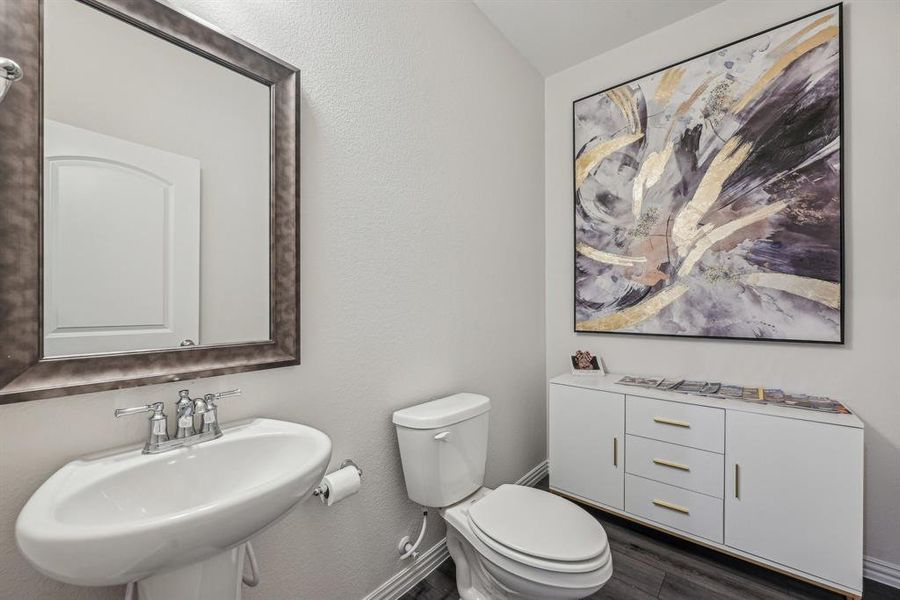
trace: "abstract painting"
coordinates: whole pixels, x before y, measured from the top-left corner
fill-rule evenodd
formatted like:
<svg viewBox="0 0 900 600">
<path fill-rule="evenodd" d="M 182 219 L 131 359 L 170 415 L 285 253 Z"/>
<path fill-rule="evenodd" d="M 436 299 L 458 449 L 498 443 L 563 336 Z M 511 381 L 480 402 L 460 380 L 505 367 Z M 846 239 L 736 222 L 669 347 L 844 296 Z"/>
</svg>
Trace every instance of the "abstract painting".
<svg viewBox="0 0 900 600">
<path fill-rule="evenodd" d="M 573 102 L 575 221 L 575 331 L 843 343 L 842 281 L 841 6 L 837 5 Z"/>
</svg>

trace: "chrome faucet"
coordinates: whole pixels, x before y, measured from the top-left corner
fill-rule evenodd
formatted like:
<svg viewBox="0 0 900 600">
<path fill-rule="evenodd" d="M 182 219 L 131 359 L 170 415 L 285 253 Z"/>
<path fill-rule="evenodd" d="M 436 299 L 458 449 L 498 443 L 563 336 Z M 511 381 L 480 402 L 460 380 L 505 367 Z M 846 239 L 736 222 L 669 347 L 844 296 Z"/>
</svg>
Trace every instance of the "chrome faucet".
<svg viewBox="0 0 900 600">
<path fill-rule="evenodd" d="M 177 426 L 175 439 L 168 436 L 167 419 L 162 401 L 148 405 L 114 410 L 116 417 L 131 415 L 147 412 L 153 412 L 149 420 L 150 428 L 149 436 L 143 450 L 143 454 L 155 454 L 219 438 L 223 435 L 218 419 L 216 401 L 223 397 L 242 395 L 240 388 L 214 394 L 207 394 L 201 398 L 191 400 L 189 390 L 181 390 L 176 404 Z M 195 418 L 199 419 L 199 427 L 195 427 Z"/>
</svg>

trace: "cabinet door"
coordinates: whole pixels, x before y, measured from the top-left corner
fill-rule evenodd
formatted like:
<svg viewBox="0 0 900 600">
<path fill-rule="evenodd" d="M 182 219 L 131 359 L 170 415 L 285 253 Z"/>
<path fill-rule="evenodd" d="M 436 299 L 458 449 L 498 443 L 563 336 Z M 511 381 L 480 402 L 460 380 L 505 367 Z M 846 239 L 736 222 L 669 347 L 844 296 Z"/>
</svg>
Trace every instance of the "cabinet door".
<svg viewBox="0 0 900 600">
<path fill-rule="evenodd" d="M 624 395 L 554 384 L 550 384 L 549 402 L 549 443 L 550 483 L 552 487 L 617 509 L 624 509 L 624 401 Z"/>
<path fill-rule="evenodd" d="M 726 467 L 725 544 L 750 553 L 857 590 L 862 590 L 863 430 L 854 428 L 727 410 L 726 421 Z"/>
</svg>

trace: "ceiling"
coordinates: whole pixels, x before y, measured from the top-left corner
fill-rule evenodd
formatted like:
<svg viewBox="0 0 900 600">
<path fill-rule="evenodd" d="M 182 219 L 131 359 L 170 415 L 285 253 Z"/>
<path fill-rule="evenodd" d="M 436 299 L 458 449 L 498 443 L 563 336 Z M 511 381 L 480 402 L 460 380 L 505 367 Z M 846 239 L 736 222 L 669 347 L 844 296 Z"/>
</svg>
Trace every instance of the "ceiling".
<svg viewBox="0 0 900 600">
<path fill-rule="evenodd" d="M 716 4 L 722 0 L 474 0 L 475 4 L 500 31 L 539 72 L 546 77 Z"/>
</svg>

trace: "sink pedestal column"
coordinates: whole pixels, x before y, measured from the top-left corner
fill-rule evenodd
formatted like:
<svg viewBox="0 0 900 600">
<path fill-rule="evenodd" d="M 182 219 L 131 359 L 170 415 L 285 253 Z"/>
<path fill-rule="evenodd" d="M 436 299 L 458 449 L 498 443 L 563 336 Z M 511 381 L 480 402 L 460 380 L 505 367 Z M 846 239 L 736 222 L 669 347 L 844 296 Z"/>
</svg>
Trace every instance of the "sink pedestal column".
<svg viewBox="0 0 900 600">
<path fill-rule="evenodd" d="M 243 567 L 245 552 L 245 543 L 237 547 L 204 560 L 173 571 L 169 571 L 153 575 L 137 582 L 138 600 L 240 600 L 241 596 Z"/>
</svg>

